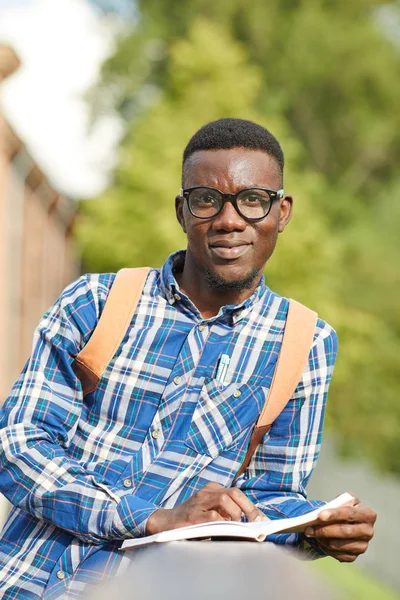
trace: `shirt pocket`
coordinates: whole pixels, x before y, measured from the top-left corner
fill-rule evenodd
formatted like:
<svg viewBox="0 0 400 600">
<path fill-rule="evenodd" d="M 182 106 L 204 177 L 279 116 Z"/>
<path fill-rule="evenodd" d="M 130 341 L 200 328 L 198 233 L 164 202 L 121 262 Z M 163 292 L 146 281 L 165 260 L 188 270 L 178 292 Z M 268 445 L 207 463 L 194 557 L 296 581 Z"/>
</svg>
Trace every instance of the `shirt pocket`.
<svg viewBox="0 0 400 600">
<path fill-rule="evenodd" d="M 239 440 L 243 439 L 245 430 L 254 426 L 262 409 L 270 388 L 252 381 L 242 385 L 233 384 L 222 389 L 218 382 L 213 380 L 205 383 L 200 394 L 190 425 L 185 442 L 186 446 L 194 450 L 199 454 L 207 455 L 215 459 L 225 448 L 232 447 Z"/>
</svg>

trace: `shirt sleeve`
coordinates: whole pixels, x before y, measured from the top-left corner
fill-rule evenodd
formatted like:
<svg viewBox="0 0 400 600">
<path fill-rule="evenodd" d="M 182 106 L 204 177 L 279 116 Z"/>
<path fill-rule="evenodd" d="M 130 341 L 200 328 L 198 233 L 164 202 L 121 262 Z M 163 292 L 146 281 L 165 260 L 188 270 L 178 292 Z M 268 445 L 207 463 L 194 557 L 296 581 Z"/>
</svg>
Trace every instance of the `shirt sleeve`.
<svg viewBox="0 0 400 600">
<path fill-rule="evenodd" d="M 94 329 L 112 283 L 114 274 L 83 276 L 68 287 L 45 315 L 35 331 L 32 354 L 0 412 L 0 490 L 12 504 L 42 520 L 47 521 L 89 542 L 100 543 L 144 535 L 148 517 L 158 507 L 135 495 L 126 494 L 121 498 L 111 491 L 100 481 L 97 473 L 86 468 L 84 464 L 70 457 L 68 451 L 78 426 L 83 404 L 81 385 L 72 368 L 73 359 L 89 338 Z"/>
<path fill-rule="evenodd" d="M 332 375 L 337 352 L 337 335 L 329 325 L 319 320 L 305 371 L 290 401 L 276 420 L 256 451 L 246 471 L 235 483 L 270 519 L 279 519 L 299 516 L 323 505 L 321 501 L 307 499 L 306 486 L 318 459 L 321 444 L 324 418 L 329 385 Z M 324 554 L 315 541 L 304 537 L 303 533 L 293 534 L 277 534 L 267 537 L 268 541 L 294 546 L 308 553 L 311 559 Z"/>
</svg>

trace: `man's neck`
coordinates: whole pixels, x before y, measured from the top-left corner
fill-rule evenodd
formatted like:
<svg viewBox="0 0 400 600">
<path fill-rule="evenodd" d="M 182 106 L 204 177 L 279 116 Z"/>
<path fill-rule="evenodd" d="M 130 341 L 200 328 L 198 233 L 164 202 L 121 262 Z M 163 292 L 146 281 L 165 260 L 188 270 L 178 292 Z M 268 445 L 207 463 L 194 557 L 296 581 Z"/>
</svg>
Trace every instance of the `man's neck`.
<svg viewBox="0 0 400 600">
<path fill-rule="evenodd" d="M 182 272 L 174 274 L 176 279 L 182 292 L 187 295 L 200 312 L 204 319 L 207 319 L 217 315 L 221 307 L 227 305 L 236 305 L 241 303 L 251 296 L 259 284 L 260 278 L 256 278 L 252 286 L 241 291 L 235 290 L 213 289 L 210 286 L 204 275 L 191 268 L 186 261 Z"/>
</svg>

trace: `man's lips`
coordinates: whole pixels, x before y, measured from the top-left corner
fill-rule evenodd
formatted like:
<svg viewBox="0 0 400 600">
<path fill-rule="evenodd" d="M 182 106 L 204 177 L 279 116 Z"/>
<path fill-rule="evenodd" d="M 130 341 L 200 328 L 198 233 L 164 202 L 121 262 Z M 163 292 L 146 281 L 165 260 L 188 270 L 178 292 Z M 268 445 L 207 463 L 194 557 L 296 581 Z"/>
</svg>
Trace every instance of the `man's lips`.
<svg viewBox="0 0 400 600">
<path fill-rule="evenodd" d="M 209 247 L 213 255 L 226 260 L 231 260 L 236 259 L 240 257 L 250 248 L 251 244 L 247 242 L 243 241 L 232 242 L 221 240 L 223 241 L 217 241 L 209 244 Z"/>
</svg>

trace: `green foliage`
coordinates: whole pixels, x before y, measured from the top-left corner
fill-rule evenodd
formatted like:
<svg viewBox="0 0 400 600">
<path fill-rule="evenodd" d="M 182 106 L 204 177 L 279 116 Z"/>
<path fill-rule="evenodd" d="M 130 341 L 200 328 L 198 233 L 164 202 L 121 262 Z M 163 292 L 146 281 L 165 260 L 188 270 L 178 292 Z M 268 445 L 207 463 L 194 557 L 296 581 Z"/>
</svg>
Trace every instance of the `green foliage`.
<svg viewBox="0 0 400 600">
<path fill-rule="evenodd" d="M 400 600 L 400 595 L 375 578 L 365 570 L 359 567 L 357 563 L 353 564 L 342 564 L 331 558 L 324 558 L 307 564 L 307 568 L 314 577 L 320 577 L 334 594 L 334 596 L 344 600 Z"/>
<path fill-rule="evenodd" d="M 121 40 L 115 54 L 103 67 L 103 85 L 96 93 L 94 110 L 116 107 L 127 119 L 127 131 L 112 185 L 100 198 L 83 203 L 78 235 L 87 266 L 94 270 L 114 270 L 125 265 L 161 265 L 167 254 L 186 244 L 174 215 L 173 199 L 180 187 L 181 153 L 196 128 L 217 117 L 234 116 L 253 119 L 269 128 L 283 144 L 286 160 L 285 189 L 295 195 L 295 217 L 280 241 L 266 272 L 267 283 L 281 294 L 297 298 L 316 310 L 339 330 L 340 352 L 329 402 L 328 425 L 340 435 L 344 452 L 369 457 L 380 467 L 400 475 L 400 418 L 399 387 L 400 314 L 398 310 L 399 270 L 398 233 L 400 178 L 398 171 L 400 140 L 399 106 L 400 95 L 399 54 L 378 28 L 376 16 L 380 1 L 360 0 L 339 4 L 330 0 L 277 0 L 248 2 L 244 0 L 193 0 L 189 2 L 147 0 L 139 3 L 140 19 L 135 29 Z"/>
</svg>

